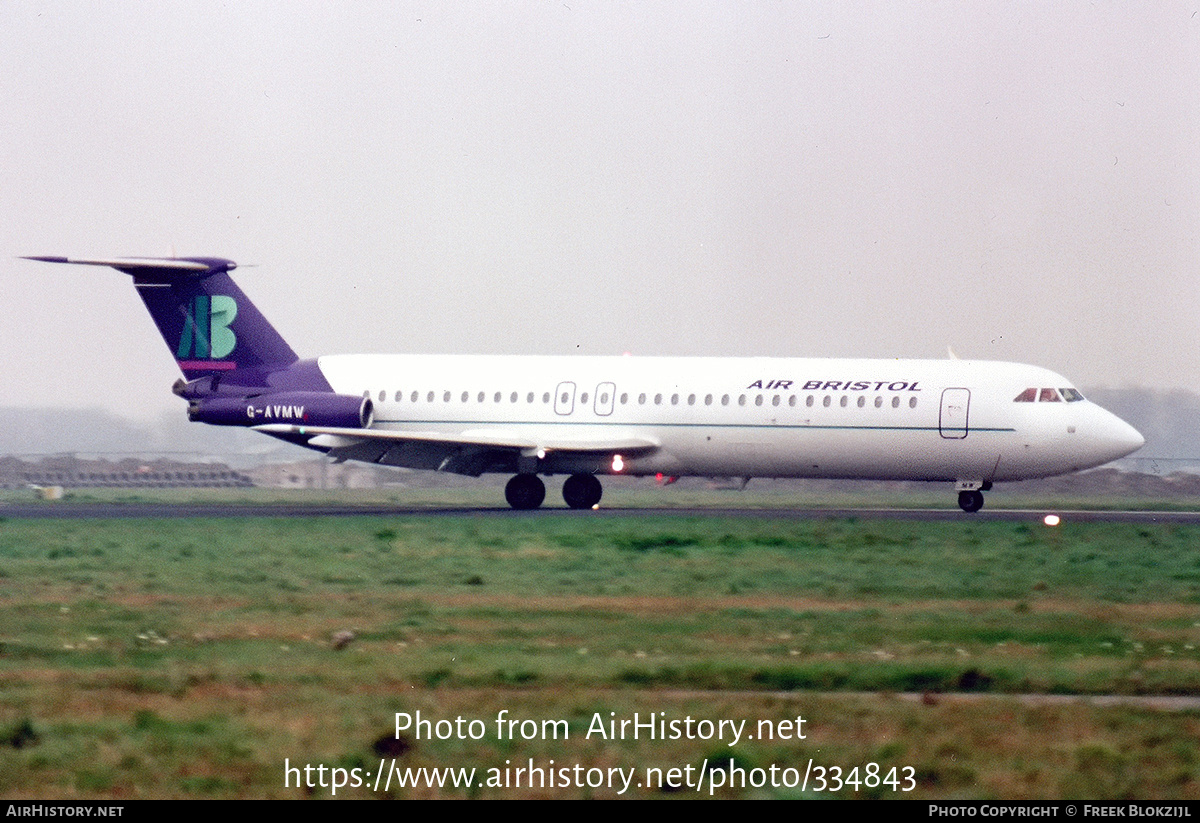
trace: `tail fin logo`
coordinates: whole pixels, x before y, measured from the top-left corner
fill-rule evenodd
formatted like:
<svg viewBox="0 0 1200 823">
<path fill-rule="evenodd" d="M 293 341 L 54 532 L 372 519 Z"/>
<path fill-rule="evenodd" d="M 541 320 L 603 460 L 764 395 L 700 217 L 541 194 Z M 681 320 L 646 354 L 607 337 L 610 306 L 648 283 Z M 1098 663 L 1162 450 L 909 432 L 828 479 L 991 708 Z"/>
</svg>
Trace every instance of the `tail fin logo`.
<svg viewBox="0 0 1200 823">
<path fill-rule="evenodd" d="M 236 346 L 237 336 L 230 327 L 237 314 L 237 303 L 231 296 L 196 294 L 187 314 L 176 355 L 178 360 L 197 359 L 222 359 L 232 353 Z"/>
</svg>

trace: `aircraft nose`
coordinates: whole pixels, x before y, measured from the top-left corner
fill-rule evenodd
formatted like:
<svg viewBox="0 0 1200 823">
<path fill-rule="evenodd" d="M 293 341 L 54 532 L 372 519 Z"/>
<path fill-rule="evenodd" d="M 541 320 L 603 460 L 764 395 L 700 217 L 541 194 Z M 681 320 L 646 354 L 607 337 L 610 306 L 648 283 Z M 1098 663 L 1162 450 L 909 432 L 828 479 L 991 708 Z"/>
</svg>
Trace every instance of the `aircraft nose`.
<svg viewBox="0 0 1200 823">
<path fill-rule="evenodd" d="M 1144 436 L 1130 425 L 1126 423 L 1125 425 L 1127 429 L 1126 439 L 1124 445 L 1127 450 L 1124 454 L 1130 454 L 1142 448 L 1145 444 L 1145 440 Z"/>
<path fill-rule="evenodd" d="M 1140 449 L 1145 443 L 1144 436 L 1132 426 L 1112 413 L 1102 410 L 1103 418 L 1096 431 L 1096 438 L 1105 458 L 1104 462 L 1115 460 L 1126 456 Z"/>
</svg>

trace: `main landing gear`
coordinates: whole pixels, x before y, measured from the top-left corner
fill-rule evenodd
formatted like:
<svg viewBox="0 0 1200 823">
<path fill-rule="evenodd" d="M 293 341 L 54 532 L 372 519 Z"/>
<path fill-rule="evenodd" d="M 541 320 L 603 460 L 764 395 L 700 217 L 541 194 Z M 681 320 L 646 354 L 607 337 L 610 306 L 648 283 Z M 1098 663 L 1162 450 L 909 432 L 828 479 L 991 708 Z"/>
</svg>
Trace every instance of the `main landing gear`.
<svg viewBox="0 0 1200 823">
<path fill-rule="evenodd" d="M 545 499 L 545 485 L 535 474 L 522 473 L 515 476 L 506 484 L 505 491 L 506 500 L 513 509 L 522 510 L 530 510 L 538 508 Z"/>
<path fill-rule="evenodd" d="M 590 509 L 598 504 L 602 495 L 602 487 L 600 481 L 592 474 L 576 474 L 568 478 L 564 483 L 562 492 L 564 500 L 571 509 Z"/>
<path fill-rule="evenodd" d="M 511 478 L 505 488 L 505 497 L 511 508 L 519 510 L 530 510 L 538 508 L 544 501 L 546 492 L 544 483 L 537 475 L 530 473 L 521 473 Z M 592 474 L 577 474 L 569 477 L 563 485 L 563 497 L 568 506 L 573 509 L 590 509 L 598 504 L 602 495 L 602 487 L 600 481 Z"/>
</svg>

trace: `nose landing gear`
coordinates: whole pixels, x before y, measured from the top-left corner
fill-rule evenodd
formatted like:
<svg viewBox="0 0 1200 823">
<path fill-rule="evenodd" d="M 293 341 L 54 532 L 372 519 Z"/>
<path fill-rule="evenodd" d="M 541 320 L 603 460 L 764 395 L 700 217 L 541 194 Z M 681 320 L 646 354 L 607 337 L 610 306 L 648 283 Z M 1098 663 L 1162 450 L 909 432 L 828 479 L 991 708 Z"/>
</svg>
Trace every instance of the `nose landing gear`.
<svg viewBox="0 0 1200 823">
<path fill-rule="evenodd" d="M 960 507 L 964 512 L 971 513 L 977 512 L 984 506 L 984 497 L 981 491 L 975 490 L 970 490 L 966 491 L 961 491 L 958 496 L 958 503 Z"/>
<path fill-rule="evenodd" d="M 959 480 L 956 484 L 956 489 L 959 493 L 958 498 L 958 504 L 963 511 L 969 513 L 978 512 L 984 505 L 983 492 L 992 490 L 992 484 L 990 480 L 981 481 Z"/>
</svg>

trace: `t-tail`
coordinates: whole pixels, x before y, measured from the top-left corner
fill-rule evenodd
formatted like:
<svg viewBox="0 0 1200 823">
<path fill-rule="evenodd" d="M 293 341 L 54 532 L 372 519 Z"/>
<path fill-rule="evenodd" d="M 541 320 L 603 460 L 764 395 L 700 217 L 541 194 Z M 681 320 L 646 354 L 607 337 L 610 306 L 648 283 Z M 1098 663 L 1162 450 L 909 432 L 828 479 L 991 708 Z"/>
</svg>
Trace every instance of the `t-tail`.
<svg viewBox="0 0 1200 823">
<path fill-rule="evenodd" d="M 25 259 L 47 262 L 111 267 L 133 277 L 133 283 L 185 378 L 174 385 L 174 392 L 189 400 L 189 418 L 219 425 L 257 426 L 281 416 L 300 422 L 368 426 L 372 415 L 369 400 L 336 396 L 314 360 L 302 361 L 229 276 L 238 264 L 228 259 L 207 257 L 79 259 L 55 256 L 32 256 Z"/>
<path fill-rule="evenodd" d="M 74 259 L 63 257 L 27 257 L 38 261 L 112 267 L 133 277 L 133 283 L 188 382 L 237 370 L 270 370 L 285 367 L 298 361 L 297 355 L 233 281 L 228 273 L 237 267 L 233 261 L 219 258 L 165 258 Z"/>
</svg>

